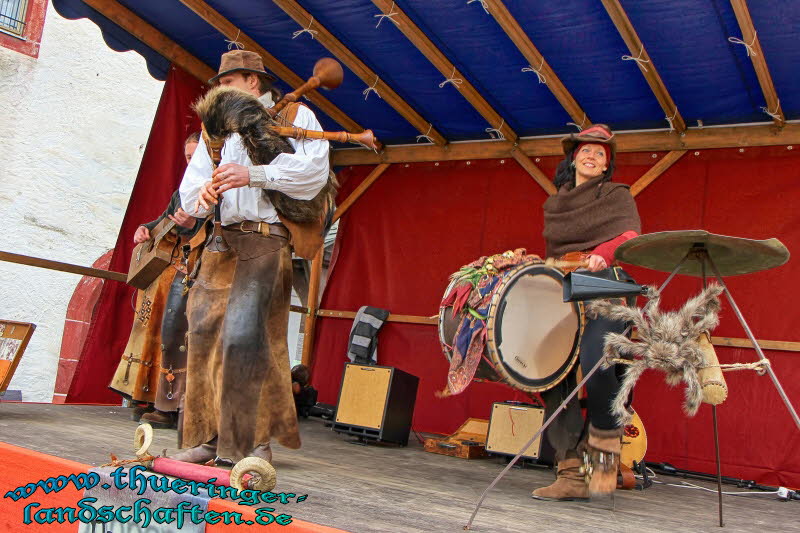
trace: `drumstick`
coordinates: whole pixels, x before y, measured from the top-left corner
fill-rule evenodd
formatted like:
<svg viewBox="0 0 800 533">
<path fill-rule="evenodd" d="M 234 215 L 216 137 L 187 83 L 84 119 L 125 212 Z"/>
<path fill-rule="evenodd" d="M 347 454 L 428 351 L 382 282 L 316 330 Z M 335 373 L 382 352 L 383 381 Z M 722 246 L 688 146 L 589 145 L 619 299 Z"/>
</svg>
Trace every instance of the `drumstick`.
<svg viewBox="0 0 800 533">
<path fill-rule="evenodd" d="M 549 258 L 545 261 L 545 265 L 566 270 L 574 270 L 580 268 L 588 268 L 589 264 L 588 260 L 575 261 L 561 260 Z"/>
<path fill-rule="evenodd" d="M 569 269 L 588 268 L 590 262 L 586 261 L 560 261 L 556 260 L 553 266 L 564 269 Z"/>
</svg>

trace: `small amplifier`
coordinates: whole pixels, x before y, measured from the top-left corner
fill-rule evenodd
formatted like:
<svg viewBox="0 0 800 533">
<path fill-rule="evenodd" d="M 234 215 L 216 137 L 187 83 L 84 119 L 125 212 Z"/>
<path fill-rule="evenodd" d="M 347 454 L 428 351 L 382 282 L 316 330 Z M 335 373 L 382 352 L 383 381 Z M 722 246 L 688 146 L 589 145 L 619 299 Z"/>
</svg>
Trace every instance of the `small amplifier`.
<svg viewBox="0 0 800 533">
<path fill-rule="evenodd" d="M 544 408 L 531 405 L 513 402 L 493 403 L 485 448 L 487 453 L 510 456 L 516 456 L 522 448 L 541 427 L 544 420 Z M 542 439 L 544 435 L 540 435 L 520 457 L 541 462 L 552 462 L 552 448 L 548 445 L 542 446 Z"/>
<path fill-rule="evenodd" d="M 339 433 L 345 433 L 368 439 L 407 445 L 410 432 L 419 378 L 393 367 L 365 365 L 346 363 L 335 416 L 332 429 Z"/>
</svg>

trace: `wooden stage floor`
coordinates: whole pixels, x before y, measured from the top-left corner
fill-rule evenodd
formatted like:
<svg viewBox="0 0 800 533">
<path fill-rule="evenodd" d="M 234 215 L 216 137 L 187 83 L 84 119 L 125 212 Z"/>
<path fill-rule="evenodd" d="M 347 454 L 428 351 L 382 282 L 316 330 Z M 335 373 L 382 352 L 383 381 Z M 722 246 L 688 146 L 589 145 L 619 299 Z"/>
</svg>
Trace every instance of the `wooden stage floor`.
<svg viewBox="0 0 800 533">
<path fill-rule="evenodd" d="M 278 491 L 310 495 L 304 503 L 293 505 L 291 514 L 299 519 L 356 532 L 458 532 L 467 521 L 478 497 L 505 464 L 498 458 L 470 461 L 426 453 L 415 438 L 406 448 L 377 445 L 364 446 L 351 444 L 352 438 L 331 432 L 320 419 L 301 420 L 303 447 L 299 450 L 274 449 L 274 464 L 278 473 Z M 528 497 L 532 489 L 552 481 L 552 471 L 527 468 L 511 470 L 487 498 L 472 527 L 477 532 L 592 532 L 719 531 L 738 532 L 765 531 L 800 532 L 800 502 L 780 502 L 772 495 L 724 496 L 725 529 L 717 528 L 717 493 L 657 484 L 644 491 L 617 491 L 615 511 L 599 508 L 597 504 L 539 502 Z M 0 403 L 0 441 L 96 466 L 108 462 L 110 452 L 122 459 L 132 457 L 132 437 L 137 424 L 129 419 L 129 409 L 117 407 L 5 403 Z M 175 450 L 175 430 L 157 430 L 152 451 Z M 679 478 L 661 478 L 663 482 L 679 484 Z M 711 484 L 696 481 L 697 485 L 714 488 Z M 723 486 L 723 490 L 736 491 L 741 489 Z"/>
</svg>

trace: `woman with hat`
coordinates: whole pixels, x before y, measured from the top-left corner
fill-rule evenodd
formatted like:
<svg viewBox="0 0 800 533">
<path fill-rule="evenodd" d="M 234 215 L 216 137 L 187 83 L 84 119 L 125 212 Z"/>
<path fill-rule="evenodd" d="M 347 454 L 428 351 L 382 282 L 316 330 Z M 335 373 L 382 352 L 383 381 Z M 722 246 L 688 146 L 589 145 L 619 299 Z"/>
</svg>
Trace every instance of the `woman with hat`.
<svg viewBox="0 0 800 533">
<path fill-rule="evenodd" d="M 559 164 L 554 181 L 558 192 L 544 202 L 544 235 L 548 257 L 586 260 L 589 271 L 614 280 L 621 270 L 612 268 L 615 249 L 623 242 L 640 234 L 641 226 L 635 203 L 627 185 L 612 182 L 616 147 L 614 136 L 607 125 L 597 124 L 562 139 L 565 159 Z M 586 500 L 591 495 L 607 494 L 615 490 L 621 445 L 622 428 L 611 412 L 611 403 L 620 387 L 616 368 L 598 370 L 587 383 L 587 421 L 583 420 L 577 398 L 570 402 L 548 431 L 548 438 L 556 451 L 557 479 L 552 485 L 533 490 L 532 497 L 545 500 Z M 587 317 L 580 347 L 580 362 L 583 372 L 587 373 L 603 355 L 604 337 L 609 332 L 622 333 L 627 325 L 602 318 Z M 558 386 L 541 394 L 551 414 L 577 385 L 576 371 Z M 588 485 L 583 471 L 584 459 L 594 465 Z"/>
</svg>

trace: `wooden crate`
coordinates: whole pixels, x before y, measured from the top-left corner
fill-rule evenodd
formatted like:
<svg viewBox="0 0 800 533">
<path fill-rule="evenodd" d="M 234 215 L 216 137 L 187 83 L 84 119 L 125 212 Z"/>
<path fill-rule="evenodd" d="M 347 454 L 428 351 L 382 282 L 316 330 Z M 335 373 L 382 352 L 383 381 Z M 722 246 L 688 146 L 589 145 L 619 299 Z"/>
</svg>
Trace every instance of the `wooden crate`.
<svg viewBox="0 0 800 533">
<path fill-rule="evenodd" d="M 425 451 L 439 454 L 467 459 L 473 459 L 487 457 L 485 447 L 488 430 L 488 420 L 473 418 L 469 418 L 450 436 L 435 437 L 425 438 L 424 445 Z"/>
</svg>

